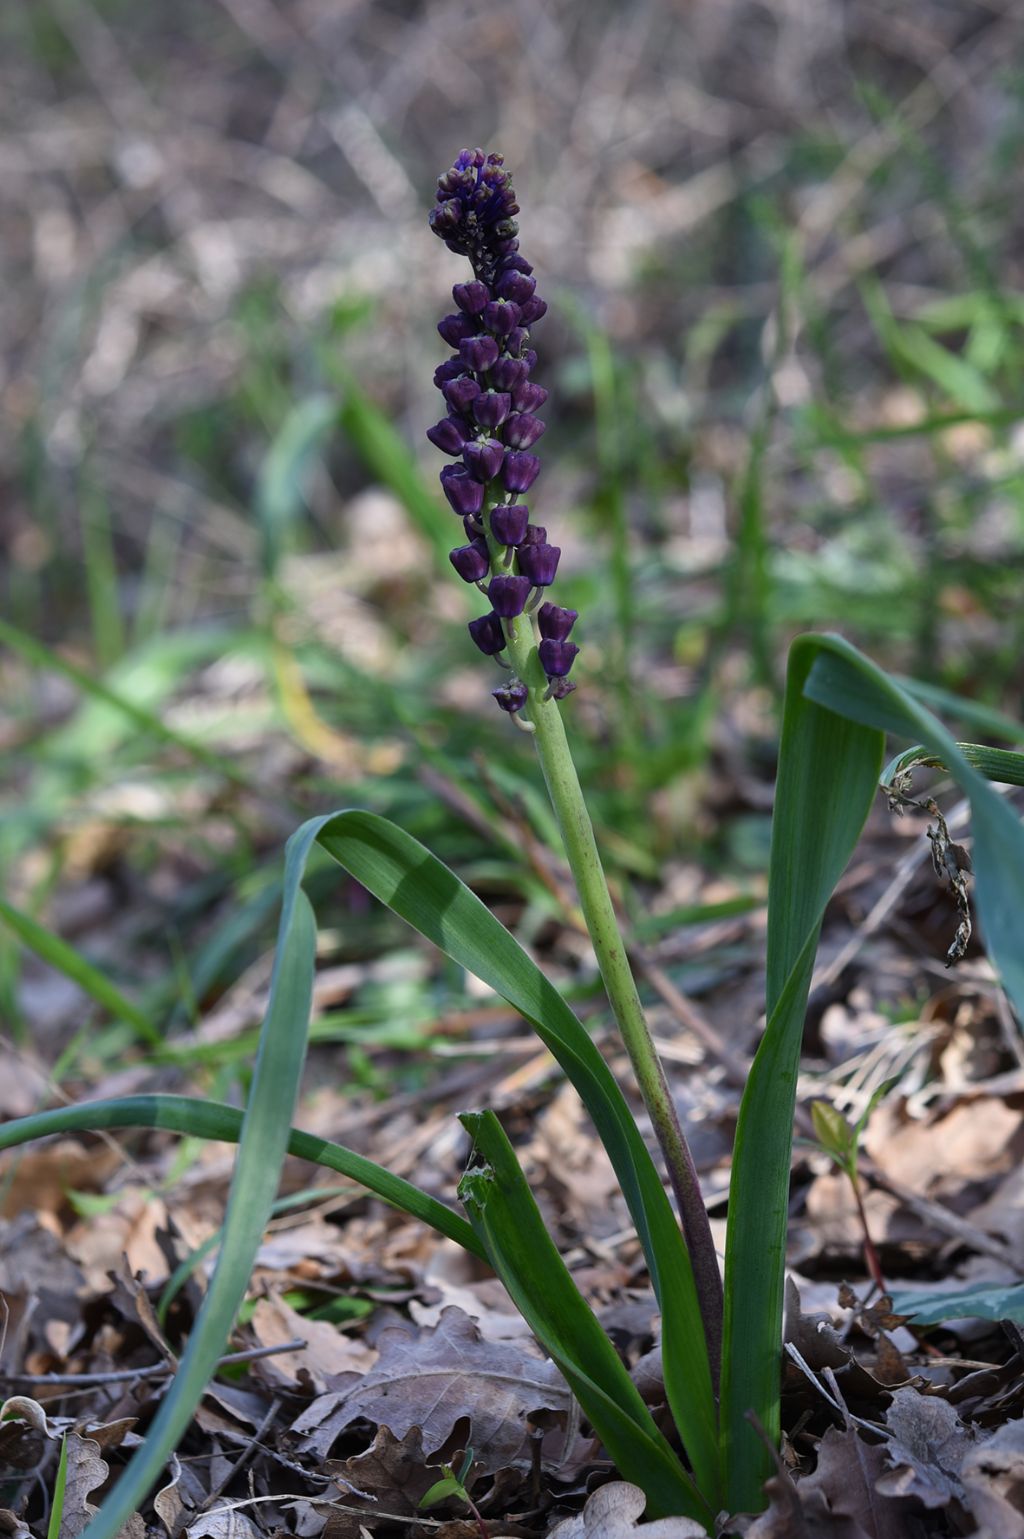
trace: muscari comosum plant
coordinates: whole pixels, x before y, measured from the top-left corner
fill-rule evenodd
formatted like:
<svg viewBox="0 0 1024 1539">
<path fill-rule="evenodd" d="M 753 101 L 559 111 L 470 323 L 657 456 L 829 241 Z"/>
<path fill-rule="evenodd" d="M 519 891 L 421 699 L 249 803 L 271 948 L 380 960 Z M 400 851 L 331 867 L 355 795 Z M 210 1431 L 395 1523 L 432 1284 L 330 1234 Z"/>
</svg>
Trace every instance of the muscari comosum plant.
<svg viewBox="0 0 1024 1539">
<path fill-rule="evenodd" d="M 568 637 L 577 615 L 546 598 L 560 556 L 520 499 L 536 479 L 544 391 L 531 377 L 536 361 L 529 331 L 546 309 L 519 246 L 512 183 L 500 156 L 464 151 L 440 180 L 431 226 L 473 269 L 453 290 L 456 309 L 438 328 L 454 351 L 435 376 L 448 410 L 428 436 L 453 462 L 441 472 L 443 491 L 466 532 L 450 559 L 461 577 L 485 591 L 490 609 L 469 626 L 474 642 L 508 669 L 496 701 L 534 742 L 608 996 L 659 1144 L 677 1213 L 622 1091 L 582 1023 L 509 932 L 451 871 L 391 821 L 354 809 L 304 823 L 289 841 L 275 969 L 246 1111 L 202 1100 L 159 1095 L 86 1103 L 40 1113 L 0 1128 L 0 1148 L 67 1130 L 149 1126 L 240 1143 L 219 1258 L 177 1373 L 140 1448 L 85 1531 L 89 1539 L 112 1539 L 151 1489 L 188 1424 L 236 1319 L 287 1151 L 341 1172 L 489 1263 L 566 1379 L 620 1474 L 645 1490 L 649 1515 L 688 1514 L 712 1528 L 719 1514 L 759 1510 L 779 1433 L 783 1272 L 793 1115 L 802 1024 L 823 910 L 853 850 L 877 787 L 886 730 L 912 741 L 920 761 L 943 766 L 967 793 L 972 809 L 977 903 L 991 954 L 1019 1011 L 1024 1004 L 1024 963 L 1018 937 L 1024 905 L 1024 836 L 1014 812 L 985 779 L 1021 779 L 1019 757 L 958 744 L 914 696 L 838 637 L 801 637 L 791 650 L 781 736 L 769 877 L 766 1025 L 742 1098 L 733 1161 L 723 1288 L 689 1151 L 647 1026 L 561 718 L 577 647 Z M 321 847 L 395 913 L 493 989 L 532 1024 L 582 1098 L 617 1174 L 643 1250 L 661 1313 L 665 1389 L 676 1437 L 661 1431 L 557 1252 L 497 1117 L 487 1109 L 462 1115 L 474 1151 L 458 1192 L 466 1217 L 349 1149 L 291 1129 L 311 1008 L 316 925 L 301 882 L 313 845 Z"/>
</svg>

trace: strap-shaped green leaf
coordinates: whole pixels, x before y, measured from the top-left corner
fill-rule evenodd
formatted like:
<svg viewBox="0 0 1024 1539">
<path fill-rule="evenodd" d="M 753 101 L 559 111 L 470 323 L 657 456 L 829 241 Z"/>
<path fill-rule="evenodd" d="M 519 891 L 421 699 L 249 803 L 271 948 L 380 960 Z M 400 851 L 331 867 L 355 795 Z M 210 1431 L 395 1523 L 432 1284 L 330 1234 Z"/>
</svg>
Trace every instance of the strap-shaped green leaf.
<svg viewBox="0 0 1024 1539">
<path fill-rule="evenodd" d="M 472 1224 L 515 1305 L 562 1372 L 622 1476 L 645 1489 L 650 1516 L 686 1514 L 711 1525 L 715 1510 L 703 1499 L 658 1428 L 612 1344 L 577 1287 L 548 1232 L 507 1137 L 493 1111 L 459 1116 L 473 1140 L 475 1163 L 463 1177 L 458 1190 Z"/>
<path fill-rule="evenodd" d="M 0 1125 L 0 1152 L 34 1139 L 65 1132 L 137 1127 L 151 1127 L 211 1140 L 238 1143 L 244 1118 L 239 1109 L 220 1103 L 172 1095 L 156 1094 L 80 1103 L 41 1112 Z M 393 1206 L 418 1219 L 486 1261 L 484 1248 L 466 1219 L 435 1198 L 347 1147 L 293 1128 L 289 1130 L 286 1152 L 347 1176 Z"/>
</svg>

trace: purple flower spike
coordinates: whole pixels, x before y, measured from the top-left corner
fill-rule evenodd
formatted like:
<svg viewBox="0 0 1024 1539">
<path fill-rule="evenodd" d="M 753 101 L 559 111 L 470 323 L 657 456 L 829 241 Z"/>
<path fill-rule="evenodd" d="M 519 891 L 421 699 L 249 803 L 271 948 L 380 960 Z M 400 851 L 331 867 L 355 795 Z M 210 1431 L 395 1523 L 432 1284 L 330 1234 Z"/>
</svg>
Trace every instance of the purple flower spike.
<svg viewBox="0 0 1024 1539">
<path fill-rule="evenodd" d="M 498 475 L 504 458 L 505 450 L 504 445 L 497 439 L 490 438 L 483 440 L 470 440 L 465 443 L 463 451 L 464 462 L 470 474 L 477 480 L 484 483 L 493 479 Z"/>
<path fill-rule="evenodd" d="M 486 543 L 482 537 L 474 540 L 469 544 L 453 549 L 450 553 L 449 558 L 454 569 L 464 581 L 471 583 L 481 581 L 490 571 L 490 561 Z"/>
<path fill-rule="evenodd" d="M 442 489 L 453 510 L 461 516 L 480 512 L 483 505 L 484 489 L 482 483 L 474 479 L 462 465 L 446 466 L 440 476 Z"/>
<path fill-rule="evenodd" d="M 444 453 L 455 456 L 461 453 L 467 437 L 466 427 L 457 418 L 447 417 L 428 430 L 426 434 L 428 440 Z"/>
<path fill-rule="evenodd" d="M 476 329 L 474 323 L 468 316 L 460 313 L 446 315 L 438 325 L 437 329 L 443 340 L 456 349 L 462 340 L 475 334 Z"/>
<path fill-rule="evenodd" d="M 540 438 L 545 430 L 545 423 L 540 419 L 528 413 L 519 413 L 509 417 L 505 425 L 505 439 L 508 444 L 517 449 L 529 448 Z"/>
<path fill-rule="evenodd" d="M 528 691 L 526 686 L 518 680 L 513 683 L 508 684 L 492 691 L 492 695 L 502 710 L 512 714 L 520 710 L 528 701 Z"/>
<path fill-rule="evenodd" d="M 467 315 L 474 316 L 480 314 L 491 299 L 491 292 L 483 282 L 475 281 L 455 284 L 452 291 L 453 298 L 458 308 Z"/>
<path fill-rule="evenodd" d="M 529 490 L 539 473 L 540 463 L 536 456 L 525 452 L 513 450 L 506 454 L 502 472 L 503 483 L 510 492 L 524 492 Z"/>
<path fill-rule="evenodd" d="M 520 547 L 518 555 L 520 571 L 536 586 L 548 586 L 554 581 L 561 552 L 560 547 L 543 543 L 525 544 Z"/>
<path fill-rule="evenodd" d="M 500 575 L 492 578 L 487 591 L 495 613 L 504 618 L 514 618 L 522 613 L 530 593 L 531 583 L 526 576 L 506 576 Z"/>
<path fill-rule="evenodd" d="M 536 285 L 536 280 L 519 271 L 510 270 L 503 273 L 496 285 L 496 294 L 501 298 L 510 300 L 521 306 L 532 298 Z"/>
<path fill-rule="evenodd" d="M 496 300 L 487 305 L 482 315 L 483 323 L 490 333 L 498 338 L 508 336 L 519 323 L 520 315 L 519 306 L 508 300 Z"/>
<path fill-rule="evenodd" d="M 512 393 L 514 409 L 522 413 L 532 413 L 542 406 L 549 396 L 546 389 L 525 379 L 521 384 L 515 387 Z"/>
<path fill-rule="evenodd" d="M 541 635 L 543 639 L 561 642 L 567 639 L 578 616 L 578 611 L 560 607 L 547 601 L 539 608 L 537 616 Z"/>
<path fill-rule="evenodd" d="M 507 391 L 518 385 L 524 381 L 528 372 L 526 361 L 518 358 L 500 357 L 490 371 L 490 382 L 496 390 Z"/>
<path fill-rule="evenodd" d="M 573 642 L 545 639 L 540 642 L 538 650 L 541 664 L 549 678 L 564 678 L 569 672 L 579 649 Z"/>
<path fill-rule="evenodd" d="M 495 655 L 504 649 L 506 641 L 500 617 L 493 611 L 468 623 L 469 634 L 476 645 L 485 655 Z"/>
<path fill-rule="evenodd" d="M 493 509 L 491 515 L 491 531 L 495 539 L 500 543 L 507 546 L 519 546 L 525 537 L 528 525 L 529 510 L 525 504 L 500 504 Z"/>
<path fill-rule="evenodd" d="M 476 373 L 487 372 L 496 361 L 499 355 L 499 347 L 497 342 L 492 336 L 477 336 L 463 339 L 459 345 L 459 354 L 465 368 Z"/>
<path fill-rule="evenodd" d="M 547 309 L 547 305 L 545 301 L 537 296 L 533 296 L 525 302 L 522 308 L 520 317 L 521 325 L 530 326 L 543 317 Z"/>
<path fill-rule="evenodd" d="M 482 426 L 492 429 L 499 427 L 508 416 L 511 408 L 511 396 L 507 393 L 488 390 L 475 397 L 472 404 L 472 410 L 475 420 Z"/>
</svg>

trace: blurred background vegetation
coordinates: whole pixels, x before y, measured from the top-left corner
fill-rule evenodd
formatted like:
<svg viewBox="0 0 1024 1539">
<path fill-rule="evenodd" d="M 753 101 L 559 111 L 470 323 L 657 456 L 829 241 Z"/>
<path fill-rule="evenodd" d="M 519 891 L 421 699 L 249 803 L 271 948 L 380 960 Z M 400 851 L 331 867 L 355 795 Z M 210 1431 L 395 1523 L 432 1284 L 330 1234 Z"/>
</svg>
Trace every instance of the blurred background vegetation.
<svg viewBox="0 0 1024 1539">
<path fill-rule="evenodd" d="M 531 750 L 489 701 L 496 671 L 469 644 L 463 623 L 477 608 L 446 562 L 460 529 L 436 491 L 440 458 L 422 436 L 440 412 L 430 375 L 446 350 L 433 329 L 463 268 L 426 229 L 435 180 L 463 144 L 502 150 L 516 177 L 523 246 L 551 308 L 534 335 L 550 397 L 533 513 L 564 549 L 557 600 L 580 609 L 578 691 L 566 707 L 606 858 L 638 940 L 651 942 L 756 906 L 763 891 L 779 690 L 787 640 L 806 627 L 839 629 L 887 666 L 921 681 L 948 717 L 957 692 L 973 736 L 1012 737 L 1024 673 L 1024 14 L 1015 0 L 876 0 L 221 0 L 7 0 L 0 11 L 4 281 L 0 289 L 0 752 L 0 868 L 15 930 L 0 934 L 0 1021 L 28 1069 L 5 1089 L 5 1112 L 31 1110 L 47 1081 L 98 1082 L 137 1043 L 159 1064 L 199 1064 L 216 1094 L 244 1071 L 265 990 L 284 839 L 305 814 L 354 803 L 390 814 L 458 868 L 530 944 L 548 945 L 565 904 Z M 314 1032 L 342 1043 L 350 1076 L 373 1095 L 395 1084 L 388 1053 L 466 1031 L 437 1017 L 465 983 L 430 969 L 397 926 L 325 869 L 319 879 L 322 959 L 336 970 Z M 697 995 L 748 964 L 727 946 L 696 962 L 683 947 L 664 958 L 672 977 Z M 125 996 L 95 1005 L 95 965 Z M 555 960 L 574 968 L 580 944 L 570 932 Z M 381 961 L 344 982 L 347 963 Z"/>
</svg>

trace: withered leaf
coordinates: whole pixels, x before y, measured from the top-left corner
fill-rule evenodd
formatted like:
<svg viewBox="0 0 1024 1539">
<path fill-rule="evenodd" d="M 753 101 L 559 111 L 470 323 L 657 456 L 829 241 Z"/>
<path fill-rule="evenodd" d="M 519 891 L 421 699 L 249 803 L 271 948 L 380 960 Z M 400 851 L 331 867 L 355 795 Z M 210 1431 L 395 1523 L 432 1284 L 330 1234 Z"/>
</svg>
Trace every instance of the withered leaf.
<svg viewBox="0 0 1024 1539">
<path fill-rule="evenodd" d="M 639 1520 L 646 1505 L 646 1496 L 640 1488 L 627 1482 L 614 1482 L 600 1488 L 587 1501 L 582 1512 L 557 1524 L 548 1535 L 548 1539 L 706 1539 L 706 1531 L 700 1522 L 684 1517 L 668 1517 L 641 1524 Z"/>
<path fill-rule="evenodd" d="M 923 1395 L 907 1386 L 894 1392 L 892 1402 L 885 1414 L 886 1424 L 893 1435 L 885 1448 L 888 1470 L 876 1481 L 876 1489 L 883 1494 L 915 1497 L 929 1508 L 945 1507 L 952 1499 L 962 1500 L 964 1493 L 959 1470 L 973 1442 L 951 1406 L 939 1397 Z"/>
<path fill-rule="evenodd" d="M 1024 1531 L 1024 1421 L 1018 1420 L 1002 1426 L 984 1443 L 968 1450 L 961 1465 L 961 1475 L 966 1495 L 966 1505 L 988 1539 L 1018 1539 Z"/>
<path fill-rule="evenodd" d="M 231 1508 L 214 1511 L 200 1515 L 186 1530 L 187 1539 L 259 1539 L 259 1532 L 252 1522 L 243 1512 Z"/>
<path fill-rule="evenodd" d="M 798 1482 L 797 1489 L 812 1534 L 833 1532 L 824 1526 L 825 1515 L 845 1522 L 854 1528 L 834 1527 L 835 1536 L 855 1531 L 877 1539 L 904 1539 L 907 1531 L 907 1508 L 905 1504 L 879 1493 L 877 1483 L 885 1468 L 886 1447 L 868 1442 L 851 1426 L 841 1430 L 830 1428 L 819 1443 L 816 1467 L 812 1474 Z"/>
<path fill-rule="evenodd" d="M 521 1345 L 484 1341 L 475 1323 L 458 1308 L 448 1307 L 435 1328 L 414 1334 L 394 1327 L 379 1336 L 380 1360 L 361 1380 L 315 1400 L 294 1424 L 294 1431 L 303 1435 L 302 1448 L 325 1458 L 338 1434 L 359 1418 L 390 1429 L 400 1440 L 414 1427 L 422 1428 L 424 1451 L 428 1458 L 443 1448 L 459 1419 L 468 1419 L 477 1465 L 485 1474 L 528 1460 L 526 1418 L 534 1410 L 568 1411 L 570 1401 L 569 1390 L 553 1362 L 528 1354 Z"/>
</svg>

